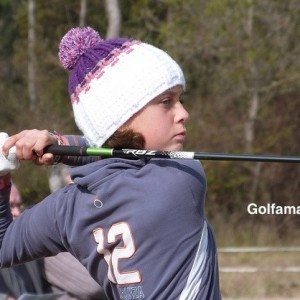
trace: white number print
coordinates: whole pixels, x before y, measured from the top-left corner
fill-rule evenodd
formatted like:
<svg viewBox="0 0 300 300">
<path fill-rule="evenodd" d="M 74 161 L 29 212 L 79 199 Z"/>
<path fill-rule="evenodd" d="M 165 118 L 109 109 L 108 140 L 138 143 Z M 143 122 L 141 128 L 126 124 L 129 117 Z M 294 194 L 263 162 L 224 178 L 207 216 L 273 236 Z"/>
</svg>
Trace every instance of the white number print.
<svg viewBox="0 0 300 300">
<path fill-rule="evenodd" d="M 103 228 L 98 228 L 93 231 L 94 238 L 98 245 L 97 250 L 98 253 L 104 255 L 104 258 L 108 265 L 108 279 L 112 282 L 116 284 L 130 284 L 137 283 L 141 282 L 140 272 L 136 270 L 132 271 L 120 272 L 118 264 L 120 259 L 126 259 L 131 258 L 134 254 L 136 250 L 132 234 L 130 228 L 128 224 L 124 222 L 113 224 L 108 231 L 106 240 L 108 244 L 115 243 L 120 236 L 123 242 L 123 247 L 114 247 L 112 252 L 105 248 L 105 236 Z"/>
</svg>

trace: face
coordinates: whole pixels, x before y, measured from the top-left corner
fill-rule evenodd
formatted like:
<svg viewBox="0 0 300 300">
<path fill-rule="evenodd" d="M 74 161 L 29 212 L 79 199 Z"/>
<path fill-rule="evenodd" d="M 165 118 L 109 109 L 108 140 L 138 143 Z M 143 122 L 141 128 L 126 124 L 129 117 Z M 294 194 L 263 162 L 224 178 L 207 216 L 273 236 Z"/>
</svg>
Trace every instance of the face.
<svg viewBox="0 0 300 300">
<path fill-rule="evenodd" d="M 22 212 L 22 205 L 23 207 L 21 196 L 17 188 L 14 184 L 12 184 L 10 196 L 9 200 L 11 212 L 14 219 L 19 216 Z"/>
<path fill-rule="evenodd" d="M 174 151 L 182 150 L 186 135 L 186 131 L 185 124 L 188 119 L 189 115 L 183 106 L 181 99 L 183 91 L 182 87 L 178 85 L 166 91 L 155 98 L 139 112 L 135 115 L 126 123 L 126 127 L 131 129 L 143 135 L 145 139 L 145 149 L 151 150 Z"/>
<path fill-rule="evenodd" d="M 11 197 L 10 198 L 10 208 L 13 218 L 14 219 L 20 215 L 21 215 L 22 211 L 22 203 L 20 199 L 19 198 Z"/>
</svg>

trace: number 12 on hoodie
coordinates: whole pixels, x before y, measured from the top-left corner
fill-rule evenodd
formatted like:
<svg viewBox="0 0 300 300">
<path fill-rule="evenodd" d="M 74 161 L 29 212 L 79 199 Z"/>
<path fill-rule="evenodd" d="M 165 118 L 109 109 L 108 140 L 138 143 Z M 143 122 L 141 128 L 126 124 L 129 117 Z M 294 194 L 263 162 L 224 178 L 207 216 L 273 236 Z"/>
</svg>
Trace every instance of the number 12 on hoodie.
<svg viewBox="0 0 300 300">
<path fill-rule="evenodd" d="M 121 272 L 120 273 L 119 262 L 120 259 L 128 259 L 132 257 L 136 251 L 136 249 L 133 238 L 130 228 L 129 224 L 124 222 L 120 222 L 112 225 L 109 229 L 106 236 L 103 228 L 98 228 L 93 231 L 93 233 L 95 240 L 98 245 L 97 248 L 97 252 L 102 255 L 103 255 L 105 260 L 108 265 L 108 279 L 112 282 L 116 284 L 130 284 L 137 283 L 141 282 L 140 272 L 136 270 L 129 270 Z M 123 246 L 118 246 L 114 247 L 111 251 L 105 248 L 105 243 L 109 244 L 113 244 L 117 242 L 121 238 L 123 242 Z"/>
</svg>

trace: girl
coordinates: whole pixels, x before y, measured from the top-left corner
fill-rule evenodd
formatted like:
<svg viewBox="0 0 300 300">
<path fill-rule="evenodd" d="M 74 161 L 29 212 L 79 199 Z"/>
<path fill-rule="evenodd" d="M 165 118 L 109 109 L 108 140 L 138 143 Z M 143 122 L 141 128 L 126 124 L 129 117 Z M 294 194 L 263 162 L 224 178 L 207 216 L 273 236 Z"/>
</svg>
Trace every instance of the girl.
<svg viewBox="0 0 300 300">
<path fill-rule="evenodd" d="M 72 184 L 52 194 L 12 222 L 7 203 L 7 194 L 10 188 L 10 174 L 2 176 L 0 218 L 1 266 L 4 267 L 45 256 L 50 256 L 67 250 L 82 263 L 97 282 L 102 285 L 109 299 L 220 299 L 216 248 L 212 231 L 205 217 L 204 208 L 206 181 L 202 166 L 198 161 L 186 160 L 142 159 L 134 160 L 111 158 L 97 161 L 71 169 Z M 102 40 L 92 28 L 73 28 L 63 38 L 60 45 L 59 55 L 62 65 L 70 71 L 69 88 L 76 123 L 85 136 L 80 143 L 98 147 L 103 146 L 127 148 L 141 148 L 155 150 L 182 150 L 186 135 L 185 124 L 189 117 L 180 100 L 185 87 L 184 76 L 179 66 L 167 53 L 153 46 L 131 39 Z M 45 132 L 25 131 L 7 140 L 3 148 L 5 154 L 15 144 L 18 159 L 33 159 L 44 164 L 53 158 L 42 154 L 44 147 L 55 140 Z M 40 134 L 44 139 L 35 138 Z"/>
</svg>

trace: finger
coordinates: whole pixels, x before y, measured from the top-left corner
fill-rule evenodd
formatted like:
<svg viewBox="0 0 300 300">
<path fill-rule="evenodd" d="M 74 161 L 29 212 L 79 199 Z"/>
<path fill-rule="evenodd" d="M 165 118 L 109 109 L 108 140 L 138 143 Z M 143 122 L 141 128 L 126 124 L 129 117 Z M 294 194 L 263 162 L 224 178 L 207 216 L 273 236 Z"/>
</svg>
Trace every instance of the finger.
<svg viewBox="0 0 300 300">
<path fill-rule="evenodd" d="M 40 134 L 38 139 L 37 140 L 35 145 L 34 146 L 34 150 L 39 157 L 41 157 L 43 156 L 45 147 L 46 147 L 53 144 L 57 142 L 57 140 L 46 130 L 42 130 L 44 131 L 40 131 Z"/>
<path fill-rule="evenodd" d="M 49 145 L 50 141 L 49 135 L 48 131 L 44 130 L 40 130 L 35 129 L 31 130 L 27 130 L 23 131 L 21 137 L 17 136 L 18 137 L 15 137 L 20 139 L 16 142 L 17 152 L 18 150 L 19 159 L 30 160 L 35 161 L 37 158 L 37 156 L 40 157 L 43 155 L 43 148 L 48 145 Z"/>
<path fill-rule="evenodd" d="M 29 140 L 21 139 L 16 144 L 17 156 L 19 159 L 26 160 L 32 160 L 36 159 L 37 155 L 34 151 L 35 142 Z"/>
<path fill-rule="evenodd" d="M 38 158 L 38 164 L 47 165 L 52 165 L 54 162 L 54 155 L 50 153 L 47 153 L 42 156 Z"/>
<path fill-rule="evenodd" d="M 19 133 L 12 136 L 7 139 L 3 145 L 2 150 L 3 153 L 6 157 L 9 153 L 9 151 L 14 145 L 15 147 L 16 142 L 22 138 L 25 134 L 25 131 L 23 131 Z"/>
</svg>

